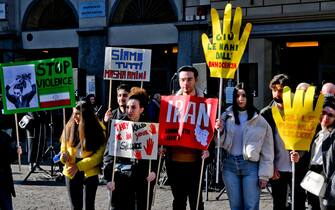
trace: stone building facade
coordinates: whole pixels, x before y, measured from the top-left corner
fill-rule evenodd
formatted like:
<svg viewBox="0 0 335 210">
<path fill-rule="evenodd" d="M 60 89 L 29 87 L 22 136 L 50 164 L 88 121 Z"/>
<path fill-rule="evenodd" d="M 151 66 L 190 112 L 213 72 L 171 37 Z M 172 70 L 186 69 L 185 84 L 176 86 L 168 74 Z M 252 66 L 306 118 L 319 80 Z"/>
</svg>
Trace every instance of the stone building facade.
<svg viewBox="0 0 335 210">
<path fill-rule="evenodd" d="M 78 82 L 80 95 L 85 95 L 85 75 L 92 75 L 96 76 L 96 89 L 98 98 L 101 103 L 106 104 L 108 97 L 108 82 L 101 79 L 104 66 L 104 50 L 106 46 L 118 46 L 136 48 L 152 49 L 152 70 L 150 83 L 144 83 L 144 87 L 148 89 L 150 93 L 159 92 L 167 95 L 171 90 L 171 80 L 178 66 L 205 63 L 200 38 L 202 33 L 211 34 L 210 7 L 217 8 L 222 18 L 225 5 L 229 2 L 235 7 L 241 5 L 243 12 L 243 22 L 251 22 L 253 26 L 248 45 L 237 74 L 236 79 L 247 83 L 255 90 L 255 103 L 260 108 L 266 104 L 270 98 L 268 83 L 273 75 L 279 73 L 287 73 L 292 79 L 292 88 L 298 83 L 304 81 L 320 86 L 323 81 L 335 81 L 335 41 L 333 37 L 335 30 L 335 2 L 330 0 L 235 0 L 229 1 L 213 0 L 62 0 L 0 0 L 0 63 L 22 60 L 32 60 L 66 56 L 72 57 L 73 67 L 78 69 Z M 207 89 L 208 95 L 216 95 L 218 91 L 218 79 L 208 78 L 208 73 L 204 72 L 207 79 Z M 311 47 L 288 47 L 290 43 L 301 44 L 307 41 L 317 42 L 317 46 Z M 114 89 L 119 82 L 113 82 Z"/>
</svg>

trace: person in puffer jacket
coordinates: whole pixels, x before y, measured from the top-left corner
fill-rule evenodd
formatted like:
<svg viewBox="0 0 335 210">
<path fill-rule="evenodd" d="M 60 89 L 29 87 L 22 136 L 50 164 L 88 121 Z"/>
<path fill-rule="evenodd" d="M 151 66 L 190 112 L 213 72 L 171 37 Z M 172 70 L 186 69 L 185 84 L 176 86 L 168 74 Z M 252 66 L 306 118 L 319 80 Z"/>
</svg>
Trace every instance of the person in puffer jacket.
<svg viewBox="0 0 335 210">
<path fill-rule="evenodd" d="M 271 128 L 265 119 L 259 114 L 257 109 L 253 105 L 253 96 L 248 88 L 244 87 L 243 83 L 239 83 L 235 88 L 233 94 L 233 105 L 228 108 L 216 122 L 216 128 L 222 132 L 220 145 L 222 149 L 223 165 L 223 178 L 228 195 L 230 207 L 232 209 L 259 209 L 260 192 L 262 188 L 265 188 L 269 179 L 273 176 L 273 166 L 274 152 L 273 137 Z"/>
</svg>

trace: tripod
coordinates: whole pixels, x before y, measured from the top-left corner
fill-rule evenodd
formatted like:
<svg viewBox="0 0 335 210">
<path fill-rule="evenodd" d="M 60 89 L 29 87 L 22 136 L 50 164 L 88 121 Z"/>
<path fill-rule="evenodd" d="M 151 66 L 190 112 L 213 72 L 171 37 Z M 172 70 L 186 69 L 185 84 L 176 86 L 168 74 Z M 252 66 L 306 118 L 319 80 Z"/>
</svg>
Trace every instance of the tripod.
<svg viewBox="0 0 335 210">
<path fill-rule="evenodd" d="M 46 173 L 48 176 L 48 178 L 52 179 L 54 175 L 54 163 L 55 162 L 51 161 L 51 168 L 50 172 L 40 167 L 40 165 L 41 163 L 48 153 L 50 153 L 50 159 L 52 160 L 56 153 L 53 146 L 53 122 L 52 113 L 50 110 L 50 121 L 49 125 L 50 129 L 50 144 L 43 154 L 39 159 L 37 155 L 37 159 L 36 163 L 33 164 L 31 169 L 24 179 L 23 182 L 27 181 L 27 180 L 32 173 L 36 173 L 36 170 L 37 168 L 42 172 Z M 45 127 L 45 125 L 41 123 L 40 122 L 39 133 L 38 139 L 39 137 L 39 142 L 41 142 L 42 134 L 42 127 Z M 45 129 L 43 129 L 44 131 L 45 133 Z M 43 135 L 44 137 L 47 135 Z M 38 151 L 39 153 L 39 148 Z"/>
</svg>

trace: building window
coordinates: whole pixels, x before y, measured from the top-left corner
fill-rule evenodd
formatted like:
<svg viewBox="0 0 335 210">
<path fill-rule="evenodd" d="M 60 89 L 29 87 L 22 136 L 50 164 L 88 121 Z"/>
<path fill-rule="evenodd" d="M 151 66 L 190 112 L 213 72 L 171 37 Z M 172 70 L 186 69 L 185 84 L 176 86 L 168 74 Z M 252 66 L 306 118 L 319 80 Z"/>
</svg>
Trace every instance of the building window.
<svg viewBox="0 0 335 210">
<path fill-rule="evenodd" d="M 37 30 L 48 30 L 70 28 L 78 28 L 78 23 L 76 15 L 74 10 L 69 3 L 65 0 L 35 0 L 30 6 L 27 10 L 25 16 L 22 26 L 22 30 L 26 31 Z"/>
<path fill-rule="evenodd" d="M 173 22 L 177 21 L 177 17 L 173 8 L 169 0 L 119 0 L 115 12 L 111 17 L 110 24 L 135 24 L 152 23 L 156 23 Z"/>
</svg>

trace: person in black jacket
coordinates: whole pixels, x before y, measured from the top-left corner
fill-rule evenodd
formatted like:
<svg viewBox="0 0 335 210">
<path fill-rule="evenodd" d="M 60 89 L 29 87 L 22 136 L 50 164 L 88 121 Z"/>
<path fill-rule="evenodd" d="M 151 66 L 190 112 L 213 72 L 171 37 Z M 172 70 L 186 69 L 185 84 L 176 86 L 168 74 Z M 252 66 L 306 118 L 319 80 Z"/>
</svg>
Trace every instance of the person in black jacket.
<svg viewBox="0 0 335 210">
<path fill-rule="evenodd" d="M 39 164 L 44 153 L 44 151 L 46 143 L 46 124 L 47 126 L 46 119 L 47 115 L 46 111 L 41 111 L 37 112 L 30 112 L 26 115 L 29 115 L 31 119 L 30 126 L 26 126 L 25 128 L 27 136 L 28 144 L 28 163 L 30 163 L 31 169 L 32 171 L 34 164 L 37 164 L 37 168 L 40 168 Z"/>
<path fill-rule="evenodd" d="M 310 170 L 314 171 L 323 175 L 326 177 L 326 191 L 324 197 L 318 197 L 312 194 L 308 193 L 308 202 L 312 210 L 319 210 L 317 209 L 326 210 L 335 209 L 335 162 L 334 164 L 335 155 L 335 98 L 328 97 L 325 101 L 320 119 L 320 124 L 322 129 L 318 132 L 314 139 L 313 143 L 311 147 L 311 151 Z"/>
<path fill-rule="evenodd" d="M 107 190 L 113 191 L 112 202 L 112 210 L 134 210 L 136 205 L 137 210 L 145 210 L 146 208 L 148 182 L 154 183 L 156 177 L 157 161 L 152 162 L 151 172 L 148 175 L 149 165 L 149 160 L 121 158 L 119 156 L 116 160 L 117 168 L 121 170 L 130 167 L 126 172 L 116 172 L 115 175 L 114 182 L 112 182 L 113 160 L 112 158 L 109 162 L 104 162 L 105 165 L 104 170 L 104 176 L 107 181 Z M 143 114 L 148 102 L 145 90 L 140 88 L 135 87 L 131 89 L 127 103 L 126 110 L 127 116 L 123 120 L 138 122 L 147 122 L 147 117 Z M 151 206 L 154 184 L 151 184 L 150 195 L 149 210 Z"/>
<path fill-rule="evenodd" d="M 15 193 L 13 181 L 12 172 L 10 164 L 15 161 L 18 157 L 19 156 L 17 155 L 22 153 L 21 147 L 16 148 L 15 145 L 12 144 L 10 136 L 1 130 L 0 131 L 0 185 L 0 209 L 3 210 L 11 210 L 13 209 L 12 202 L 12 196 L 15 197 Z"/>
<path fill-rule="evenodd" d="M 260 113 L 266 120 L 269 124 L 272 129 L 274 144 L 275 157 L 274 160 L 274 169 L 273 176 L 270 180 L 272 190 L 273 202 L 273 210 L 281 210 L 290 209 L 287 205 L 287 198 L 288 186 L 291 186 L 292 182 L 292 162 L 296 162 L 296 180 L 301 180 L 303 175 L 300 172 L 301 165 L 299 160 L 301 156 L 298 151 L 286 151 L 284 143 L 280 136 L 272 115 L 272 107 L 276 106 L 280 112 L 280 113 L 284 113 L 283 95 L 283 90 L 285 86 L 288 86 L 289 82 L 288 76 L 284 74 L 279 74 L 274 76 L 270 82 L 269 87 L 272 92 L 272 97 L 273 101 L 269 105 L 262 109 Z M 299 210 L 301 209 L 305 209 L 305 204 L 306 196 L 304 190 L 299 186 L 300 181 L 295 181 L 295 209 Z"/>
</svg>

